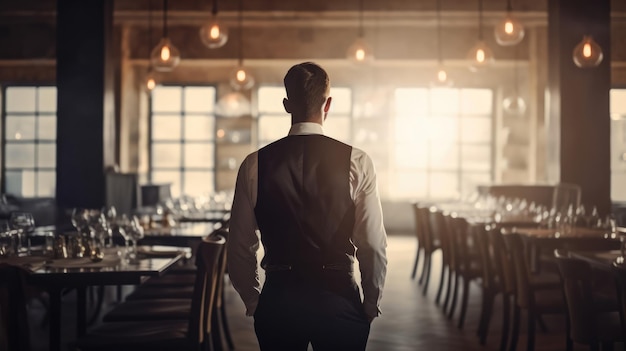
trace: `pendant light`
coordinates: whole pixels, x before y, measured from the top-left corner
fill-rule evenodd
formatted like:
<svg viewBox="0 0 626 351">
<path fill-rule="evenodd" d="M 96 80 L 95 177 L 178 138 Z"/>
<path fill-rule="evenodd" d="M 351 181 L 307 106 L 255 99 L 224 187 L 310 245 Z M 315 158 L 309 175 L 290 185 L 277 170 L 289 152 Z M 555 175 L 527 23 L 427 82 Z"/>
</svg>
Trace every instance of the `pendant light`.
<svg viewBox="0 0 626 351">
<path fill-rule="evenodd" d="M 514 90 L 512 95 L 506 97 L 503 101 L 503 108 L 505 112 L 511 115 L 522 117 L 526 111 L 526 103 L 519 93 L 519 87 L 518 64 L 518 51 L 517 47 L 515 51 L 514 70 Z"/>
<path fill-rule="evenodd" d="M 575 48 L 573 52 L 573 60 L 576 65 L 580 68 L 590 68 L 597 67 L 602 62 L 603 58 L 603 53 L 601 47 L 593 40 L 592 36 L 588 35 L 584 35 L 582 40 Z"/>
<path fill-rule="evenodd" d="M 221 47 L 225 45 L 228 40 L 228 32 L 227 27 L 220 23 L 218 19 L 218 6 L 217 4 L 218 0 L 213 0 L 211 17 L 210 21 L 200 28 L 200 37 L 204 45 L 211 49 L 216 49 Z"/>
<path fill-rule="evenodd" d="M 478 41 L 470 50 L 467 55 L 467 59 L 470 60 L 470 70 L 475 72 L 492 64 L 494 60 L 493 52 L 488 46 L 483 39 L 483 17 L 482 19 L 483 13 L 482 12 L 483 4 L 482 0 L 478 0 L 479 8 L 479 20 L 478 37 Z"/>
<path fill-rule="evenodd" d="M 359 30 L 357 39 L 348 47 L 347 52 L 347 58 L 352 61 L 359 64 L 363 63 L 367 63 L 373 60 L 373 55 L 372 50 L 369 44 L 365 41 L 364 36 L 363 11 L 364 13 L 364 0 L 359 0 Z"/>
<path fill-rule="evenodd" d="M 254 78 L 247 69 L 243 66 L 243 0 L 239 0 L 238 29 L 239 29 L 238 48 L 238 64 L 236 68 L 231 72 L 230 83 L 232 87 L 236 90 L 247 90 L 253 87 L 255 82 Z"/>
<path fill-rule="evenodd" d="M 523 25 L 511 15 L 512 9 L 511 0 L 507 0 L 507 9 L 505 18 L 502 20 L 495 26 L 494 31 L 496 41 L 499 45 L 506 46 L 511 46 L 515 45 L 519 43 L 523 40 L 525 33 Z"/>
<path fill-rule="evenodd" d="M 151 62 L 155 70 L 162 72 L 170 72 L 180 63 L 180 51 L 173 45 L 168 37 L 167 18 L 167 0 L 163 0 L 163 36 L 157 46 L 152 50 L 151 57 Z"/>
<path fill-rule="evenodd" d="M 147 91 L 151 91 L 155 88 L 157 84 L 156 75 L 153 68 L 151 60 L 150 59 L 147 72 L 144 78 L 143 86 Z M 152 1 L 150 0 L 148 2 L 148 48 L 150 48 L 153 42 L 152 35 Z"/>
<path fill-rule="evenodd" d="M 452 85 L 452 81 L 451 81 L 443 63 L 442 47 L 441 32 L 441 0 L 437 0 L 436 4 L 437 36 L 437 68 L 436 79 L 432 85 L 439 85 L 448 86 Z"/>
</svg>

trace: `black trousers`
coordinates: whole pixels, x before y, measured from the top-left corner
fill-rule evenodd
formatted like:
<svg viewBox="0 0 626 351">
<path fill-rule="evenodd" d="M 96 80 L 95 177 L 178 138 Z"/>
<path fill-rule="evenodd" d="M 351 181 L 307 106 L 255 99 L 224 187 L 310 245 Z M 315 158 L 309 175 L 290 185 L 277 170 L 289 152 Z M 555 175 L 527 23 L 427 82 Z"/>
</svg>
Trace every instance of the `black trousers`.
<svg viewBox="0 0 626 351">
<path fill-rule="evenodd" d="M 268 273 L 254 317 L 255 331 L 262 351 L 306 351 L 310 342 L 315 351 L 361 351 L 365 350 L 370 328 L 370 324 L 364 312 L 358 288 L 352 272 L 344 271 L 327 271 L 305 272 L 281 271 Z"/>
</svg>

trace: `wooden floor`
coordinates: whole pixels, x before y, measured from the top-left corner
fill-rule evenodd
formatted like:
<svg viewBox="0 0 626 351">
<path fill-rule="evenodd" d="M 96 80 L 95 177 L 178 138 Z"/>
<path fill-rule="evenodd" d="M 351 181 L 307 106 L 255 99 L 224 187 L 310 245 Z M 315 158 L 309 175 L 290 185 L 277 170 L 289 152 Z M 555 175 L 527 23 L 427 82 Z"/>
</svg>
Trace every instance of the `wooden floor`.
<svg viewBox="0 0 626 351">
<path fill-rule="evenodd" d="M 496 299 L 496 305 L 487 343 L 484 347 L 479 344 L 476 332 L 480 307 L 480 290 L 478 285 L 472 286 L 468 311 L 465 326 L 462 331 L 456 327 L 457 315 L 451 321 L 443 314 L 441 308 L 434 304 L 434 298 L 439 281 L 440 271 L 440 256 L 434 256 L 430 288 L 426 296 L 422 296 L 421 288 L 416 281 L 410 279 L 410 273 L 414 258 L 416 246 L 414 237 L 406 235 L 389 235 L 388 257 L 389 261 L 387 281 L 382 302 L 383 315 L 373 321 L 367 351 L 459 350 L 497 350 L 500 337 L 500 301 Z M 228 285 L 225 298 L 229 315 L 230 324 L 238 351 L 257 351 L 258 346 L 254 332 L 252 318 L 244 316 L 244 307 L 235 291 Z M 549 329 L 548 333 L 537 332 L 536 350 L 564 350 L 564 317 L 556 317 L 544 318 Z M 31 332 L 34 351 L 46 350 L 47 335 L 46 328 L 41 326 L 42 307 L 33 302 L 30 307 L 31 315 Z M 64 343 L 70 341 L 75 334 L 74 309 L 75 303 L 70 295 L 65 298 L 63 307 Z M 526 350 L 524 328 L 522 323 L 522 332 L 517 350 Z M 583 346 L 577 345 L 574 350 L 588 350 Z M 623 345 L 616 345 L 615 350 L 624 350 Z"/>
</svg>

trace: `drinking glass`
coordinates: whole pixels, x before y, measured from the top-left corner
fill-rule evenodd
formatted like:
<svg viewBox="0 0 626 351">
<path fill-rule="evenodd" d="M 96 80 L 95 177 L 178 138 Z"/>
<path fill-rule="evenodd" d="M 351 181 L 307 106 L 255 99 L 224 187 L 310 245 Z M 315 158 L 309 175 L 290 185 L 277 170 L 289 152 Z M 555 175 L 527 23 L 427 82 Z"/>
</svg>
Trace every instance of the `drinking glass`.
<svg viewBox="0 0 626 351">
<path fill-rule="evenodd" d="M 30 241 L 28 236 L 35 228 L 35 222 L 33 217 L 31 213 L 25 212 L 13 212 L 10 216 L 10 226 L 17 231 L 18 238 L 19 242 L 18 247 L 18 251 L 23 251 L 26 245 L 26 251 L 30 256 Z"/>
<path fill-rule="evenodd" d="M 80 237 L 81 236 L 82 236 L 84 232 L 87 225 L 88 210 L 80 208 L 74 208 L 72 212 L 71 218 L 71 222 L 72 224 L 76 229 Z"/>
<path fill-rule="evenodd" d="M 14 235 L 14 231 L 11 230 L 7 221 L 0 221 L 0 257 L 10 256 L 17 253 L 17 244 L 16 239 Z"/>
</svg>

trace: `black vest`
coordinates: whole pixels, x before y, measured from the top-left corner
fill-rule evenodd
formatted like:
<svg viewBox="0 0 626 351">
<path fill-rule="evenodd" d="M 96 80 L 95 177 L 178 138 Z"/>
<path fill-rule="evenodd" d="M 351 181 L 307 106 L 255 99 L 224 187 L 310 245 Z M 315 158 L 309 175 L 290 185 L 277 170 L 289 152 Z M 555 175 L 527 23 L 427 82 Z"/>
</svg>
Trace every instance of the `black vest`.
<svg viewBox="0 0 626 351">
<path fill-rule="evenodd" d="M 288 265 L 296 267 L 313 268 L 328 265 L 351 265 L 354 260 L 355 249 L 351 239 L 353 231 L 355 214 L 354 203 L 350 196 L 349 173 L 352 147 L 322 135 L 292 135 L 279 140 L 259 150 L 258 155 L 258 194 L 255 213 L 265 251 L 265 255 L 262 263 L 263 267 Z"/>
</svg>

